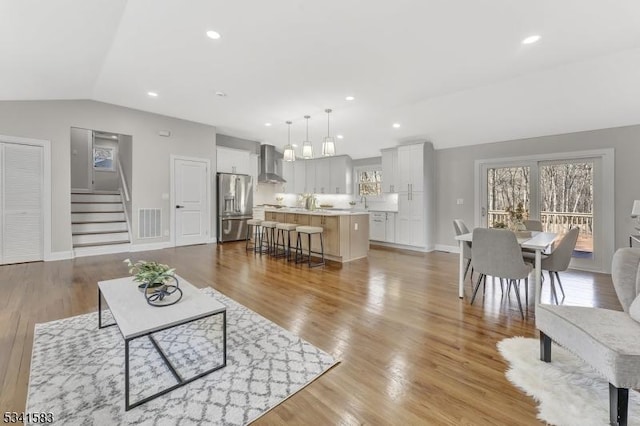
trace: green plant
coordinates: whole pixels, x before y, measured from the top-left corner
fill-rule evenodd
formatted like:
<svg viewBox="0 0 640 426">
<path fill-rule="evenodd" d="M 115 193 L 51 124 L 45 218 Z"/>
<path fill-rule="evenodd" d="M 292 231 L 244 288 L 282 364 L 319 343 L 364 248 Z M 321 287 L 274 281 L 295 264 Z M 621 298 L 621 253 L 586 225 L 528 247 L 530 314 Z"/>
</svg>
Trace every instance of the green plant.
<svg viewBox="0 0 640 426">
<path fill-rule="evenodd" d="M 169 279 L 174 275 L 175 268 L 171 268 L 167 265 L 152 261 L 148 261 L 140 260 L 134 263 L 129 259 L 125 259 L 124 262 L 128 265 L 130 274 L 134 276 L 134 281 L 142 283 L 148 283 L 160 285 L 164 284 Z"/>
<path fill-rule="evenodd" d="M 507 227 L 505 223 L 503 222 L 494 222 L 493 227 L 494 228 L 505 229 Z"/>
<path fill-rule="evenodd" d="M 520 222 L 524 220 L 528 216 L 528 212 L 525 210 L 522 202 L 519 202 L 514 210 L 512 206 L 508 206 L 505 211 L 508 213 L 511 222 Z"/>
</svg>

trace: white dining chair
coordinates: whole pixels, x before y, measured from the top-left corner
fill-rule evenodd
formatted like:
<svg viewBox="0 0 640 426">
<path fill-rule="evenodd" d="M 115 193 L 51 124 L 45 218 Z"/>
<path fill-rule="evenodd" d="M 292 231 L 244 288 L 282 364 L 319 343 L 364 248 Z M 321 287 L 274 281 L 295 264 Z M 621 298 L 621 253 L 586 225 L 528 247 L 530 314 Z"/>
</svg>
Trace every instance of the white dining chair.
<svg viewBox="0 0 640 426">
<path fill-rule="evenodd" d="M 520 297 L 520 280 L 525 279 L 525 290 L 528 294 L 528 276 L 532 269 L 531 265 L 524 262 L 516 236 L 512 231 L 500 229 L 475 228 L 473 232 L 471 265 L 480 274 L 473 292 L 471 303 L 472 305 L 475 299 L 479 288 L 483 283 L 483 298 L 485 293 L 487 275 L 507 279 L 507 295 L 512 286 L 515 290 L 518 306 L 523 320 L 524 314 Z"/>
<path fill-rule="evenodd" d="M 466 279 L 467 274 L 471 264 L 471 260 L 472 252 L 471 254 L 472 243 L 465 241 L 462 246 L 463 250 L 463 258 L 467 260 L 463 279 Z M 470 232 L 463 221 L 458 219 L 453 220 L 453 224 L 456 236 L 459 236 Z M 471 274 L 471 280 L 473 280 L 473 275 L 474 271 L 472 267 Z"/>
</svg>

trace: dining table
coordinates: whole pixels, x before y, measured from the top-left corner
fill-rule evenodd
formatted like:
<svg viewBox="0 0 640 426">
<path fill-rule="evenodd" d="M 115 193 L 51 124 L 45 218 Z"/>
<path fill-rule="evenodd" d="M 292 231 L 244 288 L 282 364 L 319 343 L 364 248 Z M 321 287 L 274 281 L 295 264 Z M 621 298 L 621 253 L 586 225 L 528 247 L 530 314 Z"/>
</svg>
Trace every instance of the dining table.
<svg viewBox="0 0 640 426">
<path fill-rule="evenodd" d="M 531 236 L 523 237 L 516 237 L 521 248 L 529 249 L 535 251 L 535 259 L 533 272 L 535 281 L 534 292 L 534 300 L 536 305 L 540 303 L 541 283 L 541 267 L 542 253 L 550 247 L 552 247 L 554 242 L 558 236 L 558 233 L 548 232 L 541 232 L 531 231 Z M 465 270 L 463 248 L 464 242 L 472 242 L 472 232 L 468 233 L 462 234 L 455 237 L 459 244 L 459 298 L 464 298 L 464 280 Z"/>
</svg>

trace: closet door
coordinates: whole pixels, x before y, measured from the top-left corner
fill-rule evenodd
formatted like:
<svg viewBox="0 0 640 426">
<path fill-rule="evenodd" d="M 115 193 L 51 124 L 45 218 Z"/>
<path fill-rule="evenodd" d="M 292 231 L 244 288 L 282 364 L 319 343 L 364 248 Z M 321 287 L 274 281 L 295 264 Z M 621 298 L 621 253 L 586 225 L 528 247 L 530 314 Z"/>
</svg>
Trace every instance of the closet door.
<svg viewBox="0 0 640 426">
<path fill-rule="evenodd" d="M 13 263 L 43 260 L 43 148 L 38 146 L 4 143 L 0 143 L 0 223 L 2 230 L 0 240 L 0 264 Z"/>
</svg>

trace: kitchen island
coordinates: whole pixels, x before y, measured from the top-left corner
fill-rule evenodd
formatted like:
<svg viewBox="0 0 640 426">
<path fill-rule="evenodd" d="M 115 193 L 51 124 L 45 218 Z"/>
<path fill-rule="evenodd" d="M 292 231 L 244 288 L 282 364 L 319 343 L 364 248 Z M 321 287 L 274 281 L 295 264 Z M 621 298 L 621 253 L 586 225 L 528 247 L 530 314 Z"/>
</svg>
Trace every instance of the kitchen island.
<svg viewBox="0 0 640 426">
<path fill-rule="evenodd" d="M 324 250 L 325 258 L 331 260 L 339 262 L 346 262 L 367 257 L 369 246 L 369 212 L 346 210 L 312 210 L 285 208 L 277 208 L 265 207 L 265 220 L 297 224 L 301 226 L 317 226 L 323 228 Z M 320 242 L 318 237 L 312 237 L 312 250 L 320 252 Z M 291 246 L 295 249 L 297 233 L 291 232 Z M 302 242 L 304 250 L 308 247 L 305 237 Z"/>
</svg>

